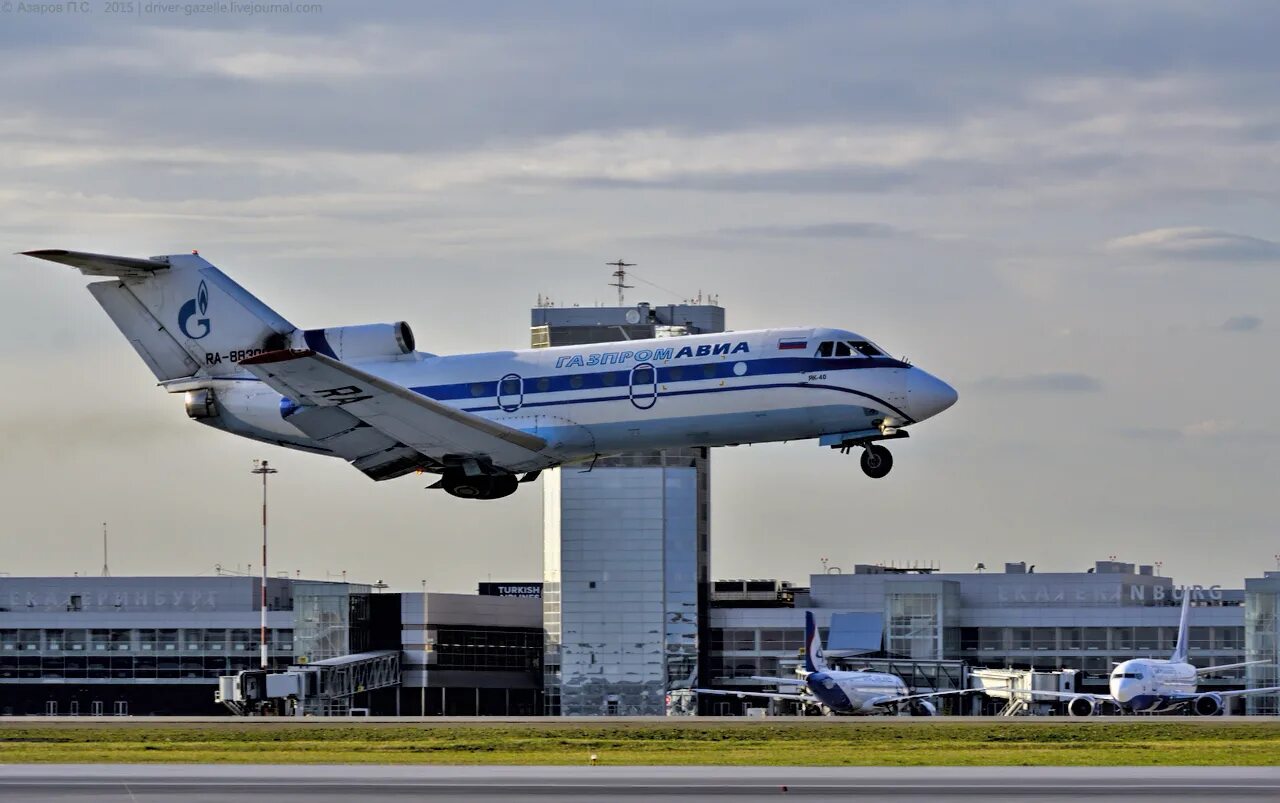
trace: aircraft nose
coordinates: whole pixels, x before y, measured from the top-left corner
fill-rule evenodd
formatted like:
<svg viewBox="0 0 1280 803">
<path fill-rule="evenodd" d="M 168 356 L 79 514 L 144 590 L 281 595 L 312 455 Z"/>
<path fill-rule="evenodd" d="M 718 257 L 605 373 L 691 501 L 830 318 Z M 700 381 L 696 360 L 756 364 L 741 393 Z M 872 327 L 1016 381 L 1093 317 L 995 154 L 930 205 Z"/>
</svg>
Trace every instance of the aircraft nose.
<svg viewBox="0 0 1280 803">
<path fill-rule="evenodd" d="M 949 384 L 918 368 L 913 368 L 909 373 L 907 381 L 907 406 L 914 420 L 921 421 L 936 415 L 952 406 L 958 399 L 958 394 Z"/>
</svg>

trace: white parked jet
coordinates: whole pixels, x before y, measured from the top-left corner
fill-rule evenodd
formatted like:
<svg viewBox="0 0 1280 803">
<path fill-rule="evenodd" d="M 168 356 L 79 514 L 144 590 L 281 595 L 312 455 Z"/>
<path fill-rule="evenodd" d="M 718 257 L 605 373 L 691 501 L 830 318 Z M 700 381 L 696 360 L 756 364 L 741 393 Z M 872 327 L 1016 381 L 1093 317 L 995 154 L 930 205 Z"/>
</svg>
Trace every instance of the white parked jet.
<svg viewBox="0 0 1280 803">
<path fill-rule="evenodd" d="M 845 715 L 880 715 L 906 712 L 911 714 L 929 716 L 936 714 L 936 708 L 927 700 L 939 696 L 970 693 L 971 689 L 912 694 L 902 679 L 896 675 L 866 671 L 844 671 L 830 669 L 825 662 L 813 612 L 806 610 L 805 653 L 805 677 L 801 679 L 757 677 L 751 679 L 786 686 L 800 686 L 799 693 L 777 693 L 711 689 L 694 689 L 699 693 L 748 698 L 758 698 L 819 704 L 827 713 Z"/>
<path fill-rule="evenodd" d="M 1125 713 L 1141 713 L 1145 714 L 1183 712 L 1209 716 L 1223 713 L 1227 698 L 1280 692 L 1280 687 L 1214 692 L 1197 692 L 1198 677 L 1220 671 L 1266 662 L 1252 661 L 1197 669 L 1188 661 L 1188 619 L 1192 594 L 1190 588 L 1183 591 L 1183 600 L 1176 648 L 1169 659 L 1133 659 L 1116 664 L 1109 681 L 1110 695 L 1073 694 L 1035 691 L 1034 695 L 1053 696 L 1068 699 L 1067 710 L 1072 716 L 1088 716 L 1096 713 L 1108 703 Z"/>
<path fill-rule="evenodd" d="M 199 422 L 260 441 L 343 458 L 376 481 L 424 470 L 441 476 L 435 486 L 459 497 L 491 499 L 506 496 L 541 470 L 618 451 L 820 438 L 822 446 L 862 449 L 862 468 L 870 477 L 884 477 L 893 465 L 890 452 L 877 442 L 907 435 L 903 428 L 940 413 L 956 402 L 957 394 L 946 382 L 889 355 L 865 338 L 845 330 L 809 327 L 736 332 L 591 345 L 443 356 L 416 351 L 412 331 L 404 322 L 303 330 L 290 323 L 196 253 L 142 259 L 59 250 L 39 250 L 26 255 L 76 267 L 86 275 L 111 278 L 88 288 L 168 392 L 184 393 L 187 414 Z"/>
</svg>

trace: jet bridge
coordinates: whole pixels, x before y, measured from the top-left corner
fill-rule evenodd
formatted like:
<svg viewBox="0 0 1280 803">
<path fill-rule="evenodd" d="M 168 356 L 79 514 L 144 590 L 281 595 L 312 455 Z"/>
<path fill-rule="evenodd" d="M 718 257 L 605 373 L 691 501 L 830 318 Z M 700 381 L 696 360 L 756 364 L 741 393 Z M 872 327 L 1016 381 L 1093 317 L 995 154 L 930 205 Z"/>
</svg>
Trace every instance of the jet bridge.
<svg viewBox="0 0 1280 803">
<path fill-rule="evenodd" d="M 274 711 L 282 714 L 322 716 L 346 715 L 351 712 L 353 699 L 356 694 L 397 686 L 401 684 L 400 653 L 397 649 L 355 654 L 303 664 L 291 665 L 285 672 L 271 673 L 260 670 L 248 670 L 221 678 L 214 698 L 239 716 Z"/>
<path fill-rule="evenodd" d="M 1012 669 L 971 669 L 969 673 L 970 687 L 982 690 L 987 697 L 1006 703 L 998 713 L 1002 716 L 1033 715 L 1052 715 L 1060 712 L 1063 704 L 1062 697 L 1036 694 L 1037 691 L 1071 694 L 1078 690 L 1077 670 L 1040 671 Z"/>
</svg>

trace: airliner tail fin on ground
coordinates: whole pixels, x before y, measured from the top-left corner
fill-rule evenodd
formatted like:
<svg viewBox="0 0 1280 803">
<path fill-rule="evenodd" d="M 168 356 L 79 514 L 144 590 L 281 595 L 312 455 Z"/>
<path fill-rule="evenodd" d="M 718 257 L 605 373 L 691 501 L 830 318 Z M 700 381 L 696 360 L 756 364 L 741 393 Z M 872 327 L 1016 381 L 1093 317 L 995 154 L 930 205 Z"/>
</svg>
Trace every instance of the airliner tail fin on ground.
<svg viewBox="0 0 1280 803">
<path fill-rule="evenodd" d="M 144 259 L 54 249 L 26 251 L 24 255 L 72 266 L 89 276 L 113 278 L 89 285 L 89 290 L 161 383 L 194 376 L 216 377 L 240 372 L 237 362 L 255 354 L 289 347 L 294 326 L 195 252 Z"/>
<path fill-rule="evenodd" d="M 806 611 L 805 648 L 805 669 L 809 672 L 829 671 L 823 655 L 822 643 L 817 629 L 815 617 L 811 611 Z"/>
<path fill-rule="evenodd" d="M 1188 628 L 1189 614 L 1192 592 L 1191 588 L 1185 588 L 1183 594 L 1183 601 L 1176 645 L 1174 650 L 1169 660 L 1173 663 L 1189 663 L 1188 656 Z"/>
</svg>

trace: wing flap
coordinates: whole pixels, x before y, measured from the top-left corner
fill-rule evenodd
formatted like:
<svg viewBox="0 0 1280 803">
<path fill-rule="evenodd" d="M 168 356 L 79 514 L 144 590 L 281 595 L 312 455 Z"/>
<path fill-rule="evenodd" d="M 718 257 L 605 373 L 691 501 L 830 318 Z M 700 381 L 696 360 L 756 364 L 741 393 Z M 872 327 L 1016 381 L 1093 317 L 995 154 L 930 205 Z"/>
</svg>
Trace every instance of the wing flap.
<svg viewBox="0 0 1280 803">
<path fill-rule="evenodd" d="M 368 425 L 394 443 L 401 444 L 442 463 L 446 457 L 484 457 L 503 468 L 519 467 L 524 471 L 529 465 L 547 462 L 540 454 L 547 444 L 541 438 L 448 406 L 313 350 L 270 352 L 242 361 L 240 365 L 279 392 L 305 407 L 337 409 Z M 301 410 L 289 418 L 305 414 Z M 353 428 L 348 434 L 359 435 Z"/>
</svg>

